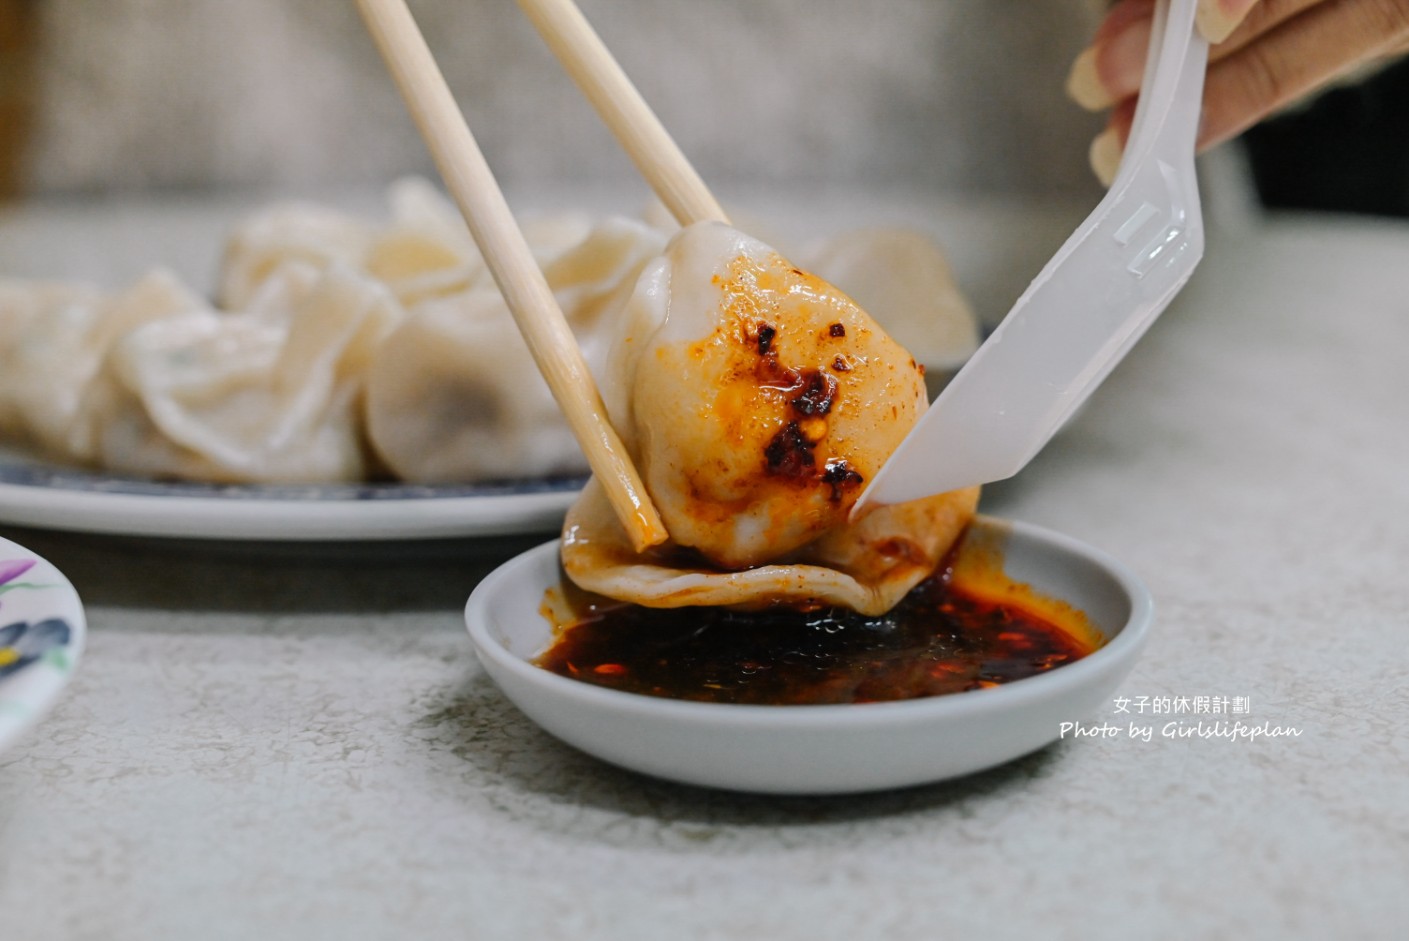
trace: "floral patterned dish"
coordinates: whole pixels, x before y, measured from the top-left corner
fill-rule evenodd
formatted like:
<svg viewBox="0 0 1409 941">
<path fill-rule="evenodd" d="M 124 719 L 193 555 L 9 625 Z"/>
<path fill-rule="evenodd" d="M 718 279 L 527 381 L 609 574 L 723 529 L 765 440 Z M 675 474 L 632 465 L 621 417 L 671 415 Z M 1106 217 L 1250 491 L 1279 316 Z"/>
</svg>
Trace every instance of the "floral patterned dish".
<svg viewBox="0 0 1409 941">
<path fill-rule="evenodd" d="M 229 485 L 137 479 L 45 463 L 15 448 L 0 446 L 0 523 L 71 531 L 201 539 L 256 540 L 372 540 L 421 539 L 554 532 L 585 481 L 582 476 L 513 480 L 473 485 L 353 484 L 299 485 Z"/>
<path fill-rule="evenodd" d="M 12 541 L 0 538 L 0 753 L 50 709 L 70 679 L 84 648 L 86 625 L 83 609 L 73 586 L 53 565 Z"/>
</svg>

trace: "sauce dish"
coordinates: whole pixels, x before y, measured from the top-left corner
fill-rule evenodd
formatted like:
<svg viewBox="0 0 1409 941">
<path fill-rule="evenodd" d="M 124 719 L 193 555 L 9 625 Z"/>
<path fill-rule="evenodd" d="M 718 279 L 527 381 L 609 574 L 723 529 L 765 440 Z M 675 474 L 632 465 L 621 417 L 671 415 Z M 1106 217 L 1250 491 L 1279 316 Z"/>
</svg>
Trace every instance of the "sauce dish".
<svg viewBox="0 0 1409 941">
<path fill-rule="evenodd" d="M 1042 596 L 1075 606 L 1105 638 L 1105 643 L 1086 657 L 1043 674 L 986 689 L 908 701 L 839 705 L 777 706 L 689 702 L 610 690 L 551 673 L 532 662 L 555 640 L 555 625 L 543 613 L 545 593 L 562 582 L 557 541 L 538 546 L 504 564 L 478 584 L 466 606 L 466 622 L 479 659 L 498 686 L 529 718 L 562 741 L 606 761 L 653 776 L 690 784 L 762 793 L 815 794 L 858 792 L 930 783 L 992 767 L 1041 748 L 1060 737 L 1061 723 L 1085 719 L 1107 702 L 1140 653 L 1154 614 L 1150 592 L 1128 568 L 1104 553 L 1061 534 L 1027 524 L 979 516 L 964 539 L 959 552 L 999 550 L 1004 574 Z"/>
</svg>

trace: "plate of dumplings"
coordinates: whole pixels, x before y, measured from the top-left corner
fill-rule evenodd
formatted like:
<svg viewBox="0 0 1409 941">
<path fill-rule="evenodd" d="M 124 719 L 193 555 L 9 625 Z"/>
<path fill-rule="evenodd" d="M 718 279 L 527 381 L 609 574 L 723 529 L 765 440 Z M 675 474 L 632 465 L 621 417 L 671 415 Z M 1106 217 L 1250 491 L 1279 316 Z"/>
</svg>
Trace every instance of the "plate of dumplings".
<svg viewBox="0 0 1409 941">
<path fill-rule="evenodd" d="M 306 540 L 414 539 L 553 531 L 586 482 L 587 466 L 456 208 L 429 182 L 414 177 L 392 184 L 387 218 L 377 221 L 311 202 L 281 202 L 256 210 L 237 223 L 225 242 L 211 297 L 161 267 L 117 290 L 73 282 L 0 278 L 0 521 L 46 528 L 184 538 Z M 866 228 L 822 241 L 804 256 L 808 264 L 865 306 L 937 378 L 957 368 L 978 344 L 975 322 L 939 250 L 922 232 Z M 608 352 L 625 325 L 622 310 L 643 272 L 664 250 L 676 227 L 661 212 L 632 217 L 566 212 L 524 219 L 524 233 L 606 397 L 612 394 Z"/>
</svg>

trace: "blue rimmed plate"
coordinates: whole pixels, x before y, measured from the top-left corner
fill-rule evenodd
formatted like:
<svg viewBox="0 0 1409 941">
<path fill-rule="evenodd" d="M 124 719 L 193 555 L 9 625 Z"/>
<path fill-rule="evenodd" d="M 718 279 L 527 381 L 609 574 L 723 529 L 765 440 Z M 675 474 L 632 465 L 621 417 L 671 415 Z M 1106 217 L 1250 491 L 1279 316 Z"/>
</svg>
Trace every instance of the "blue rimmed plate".
<svg viewBox="0 0 1409 941">
<path fill-rule="evenodd" d="M 84 532 L 204 539 L 333 541 L 422 539 L 552 532 L 561 525 L 563 515 L 586 481 L 582 476 L 512 480 L 473 485 L 329 484 L 298 486 L 226 485 L 146 480 L 62 467 L 37 460 L 17 450 L 0 448 L 0 521 L 16 525 Z"/>
<path fill-rule="evenodd" d="M 86 624 L 82 605 L 72 585 L 53 565 L 16 543 L 0 538 L 0 752 L 47 713 L 71 678 L 85 644 Z"/>
</svg>

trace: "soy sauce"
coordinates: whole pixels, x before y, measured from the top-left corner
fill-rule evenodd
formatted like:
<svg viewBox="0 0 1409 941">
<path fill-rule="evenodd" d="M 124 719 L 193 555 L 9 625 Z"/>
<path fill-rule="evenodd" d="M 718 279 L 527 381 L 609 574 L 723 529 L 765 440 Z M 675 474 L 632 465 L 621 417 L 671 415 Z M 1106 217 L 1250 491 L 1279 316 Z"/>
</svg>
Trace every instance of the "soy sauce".
<svg viewBox="0 0 1409 941">
<path fill-rule="evenodd" d="M 560 675 L 625 692 L 704 702 L 792 705 L 878 702 L 944 695 L 1006 683 L 1052 670 L 1089 654 L 1096 644 L 1067 631 L 1050 618 L 1005 600 L 994 600 L 967 591 L 940 574 L 921 583 L 887 614 L 875 618 L 837 607 L 806 611 L 782 607 L 747 612 L 705 607 L 657 609 L 604 601 L 589 604 L 536 664 Z"/>
</svg>

